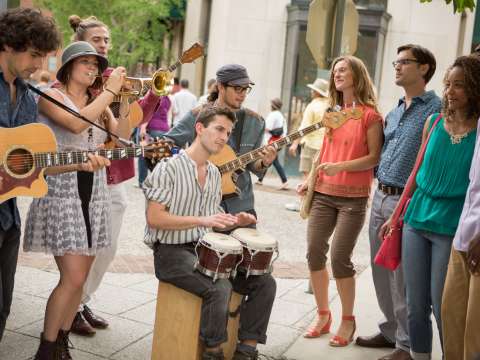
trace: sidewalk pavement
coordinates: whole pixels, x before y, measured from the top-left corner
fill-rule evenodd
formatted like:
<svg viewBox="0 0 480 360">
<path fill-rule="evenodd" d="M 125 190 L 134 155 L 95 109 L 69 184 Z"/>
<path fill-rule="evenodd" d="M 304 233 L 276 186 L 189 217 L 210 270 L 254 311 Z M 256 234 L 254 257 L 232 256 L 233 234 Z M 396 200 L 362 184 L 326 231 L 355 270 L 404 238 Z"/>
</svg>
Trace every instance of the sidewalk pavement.
<svg viewBox="0 0 480 360">
<path fill-rule="evenodd" d="M 73 335 L 71 339 L 75 348 L 71 353 L 75 360 L 117 359 L 136 360 L 150 359 L 157 287 L 158 283 L 152 274 L 128 273 L 107 273 L 105 279 L 91 305 L 94 310 L 109 320 L 110 326 L 105 330 L 98 330 L 94 337 L 86 338 Z M 375 359 L 387 353 L 389 349 L 373 350 L 351 345 L 345 348 L 332 348 L 328 346 L 329 335 L 316 339 L 304 339 L 301 335 L 315 318 L 315 306 L 313 296 L 305 293 L 308 281 L 304 279 L 291 279 L 277 278 L 277 295 L 268 331 L 268 344 L 259 347 L 260 352 L 274 359 L 304 360 L 329 359 Z M 25 360 L 33 357 L 39 342 L 39 335 L 42 330 L 44 311 L 48 295 L 58 280 L 58 272 L 19 266 L 17 270 L 16 281 L 12 311 L 7 323 L 7 330 L 0 346 L 0 360 Z M 367 335 L 372 334 L 377 330 L 376 324 L 379 314 L 369 268 L 358 276 L 356 308 L 357 324 L 357 334 Z M 330 301 L 334 320 L 332 331 L 338 324 L 340 309 L 340 303 L 333 280 L 330 285 Z M 441 359 L 438 341 L 436 339 L 433 359 Z"/>
</svg>

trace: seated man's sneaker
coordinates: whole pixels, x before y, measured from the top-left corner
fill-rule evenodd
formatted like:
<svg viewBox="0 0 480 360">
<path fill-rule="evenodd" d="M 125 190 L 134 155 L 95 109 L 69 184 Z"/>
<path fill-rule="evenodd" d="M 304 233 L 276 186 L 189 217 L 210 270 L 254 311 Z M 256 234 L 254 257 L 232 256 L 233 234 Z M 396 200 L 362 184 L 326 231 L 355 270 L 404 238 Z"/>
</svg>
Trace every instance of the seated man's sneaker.
<svg viewBox="0 0 480 360">
<path fill-rule="evenodd" d="M 207 351 L 204 351 L 202 355 L 202 360 L 225 360 L 225 358 L 222 350 L 214 352 Z"/>
<path fill-rule="evenodd" d="M 242 351 L 237 349 L 234 354 L 232 360 L 258 360 L 258 352 L 256 349 L 254 352 L 250 352 Z"/>
</svg>

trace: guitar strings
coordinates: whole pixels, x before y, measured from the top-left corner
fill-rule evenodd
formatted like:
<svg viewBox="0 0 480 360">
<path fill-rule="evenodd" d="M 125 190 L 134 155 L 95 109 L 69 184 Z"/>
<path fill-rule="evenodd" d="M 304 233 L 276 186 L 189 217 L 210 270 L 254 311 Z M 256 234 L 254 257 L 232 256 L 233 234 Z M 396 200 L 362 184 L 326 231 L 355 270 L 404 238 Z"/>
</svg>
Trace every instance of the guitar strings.
<svg viewBox="0 0 480 360">
<path fill-rule="evenodd" d="M 111 150 L 106 149 L 102 149 L 94 151 L 81 151 L 81 150 L 69 152 L 46 152 L 30 154 L 13 154 L 7 157 L 7 163 L 14 166 L 23 166 L 32 164 L 34 161 L 36 164 L 40 161 L 42 161 L 41 156 L 45 156 L 50 154 L 52 158 L 57 157 L 63 160 L 70 158 L 78 157 L 82 157 L 85 152 L 89 154 L 93 154 L 98 152 L 98 155 L 102 156 L 102 154 L 107 155 L 107 152 L 112 151 L 114 152 L 114 155 L 119 153 L 123 150 L 127 152 L 127 158 L 130 153 L 135 153 L 135 151 L 141 147 L 136 147 L 134 148 L 118 148 Z M 159 146 L 147 146 L 142 148 L 145 151 L 159 149 Z M 122 159 L 121 157 L 118 159 Z"/>
</svg>

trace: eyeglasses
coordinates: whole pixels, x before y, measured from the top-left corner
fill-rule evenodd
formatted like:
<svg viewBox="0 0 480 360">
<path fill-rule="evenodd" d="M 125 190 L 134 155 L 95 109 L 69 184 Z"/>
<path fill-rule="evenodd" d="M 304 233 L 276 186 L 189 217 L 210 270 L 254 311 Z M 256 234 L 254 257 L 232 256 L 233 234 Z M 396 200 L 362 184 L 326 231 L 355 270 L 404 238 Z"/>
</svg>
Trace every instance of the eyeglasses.
<svg viewBox="0 0 480 360">
<path fill-rule="evenodd" d="M 241 94 L 245 93 L 248 94 L 251 92 L 252 88 L 253 87 L 248 86 L 246 87 L 235 85 L 230 85 L 228 84 L 225 86 L 233 88 L 234 90 L 237 94 Z"/>
<path fill-rule="evenodd" d="M 396 67 L 398 65 L 407 65 L 413 63 L 419 63 L 419 61 L 415 59 L 401 59 L 392 62 L 393 67 Z"/>
</svg>

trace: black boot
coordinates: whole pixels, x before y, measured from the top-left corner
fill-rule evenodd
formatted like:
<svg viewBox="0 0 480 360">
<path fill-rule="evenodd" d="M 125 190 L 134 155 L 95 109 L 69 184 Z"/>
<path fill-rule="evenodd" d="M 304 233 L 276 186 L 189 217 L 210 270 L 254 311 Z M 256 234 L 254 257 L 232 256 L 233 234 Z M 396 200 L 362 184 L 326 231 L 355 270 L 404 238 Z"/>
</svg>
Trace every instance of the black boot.
<svg viewBox="0 0 480 360">
<path fill-rule="evenodd" d="M 34 360 L 59 360 L 58 352 L 57 347 L 57 343 L 56 341 L 50 342 L 52 341 L 48 341 L 43 338 L 43 332 L 41 335 L 41 340 L 40 345 L 34 358 Z"/>
<path fill-rule="evenodd" d="M 70 355 L 69 348 L 69 335 L 70 331 L 59 330 L 59 332 L 56 343 L 57 343 L 57 347 L 59 358 L 61 360 L 72 360 L 71 353 Z"/>
</svg>

